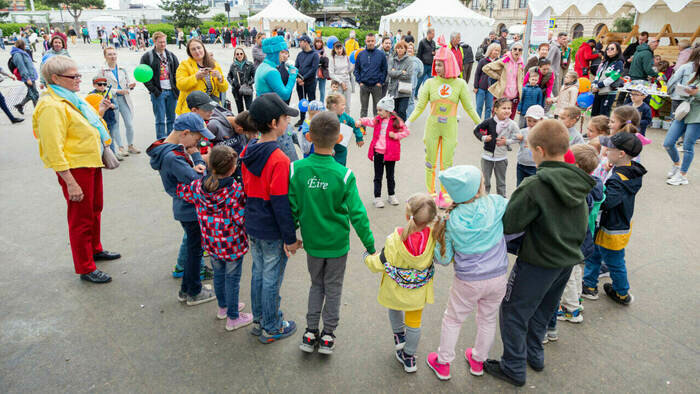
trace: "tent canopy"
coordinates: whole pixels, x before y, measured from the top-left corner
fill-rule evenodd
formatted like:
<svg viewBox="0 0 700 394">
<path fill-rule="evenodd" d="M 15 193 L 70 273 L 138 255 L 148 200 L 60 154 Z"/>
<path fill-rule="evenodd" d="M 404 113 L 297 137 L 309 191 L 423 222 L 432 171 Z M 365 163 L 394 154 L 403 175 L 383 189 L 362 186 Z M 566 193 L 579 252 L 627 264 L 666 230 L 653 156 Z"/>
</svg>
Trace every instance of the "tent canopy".
<svg viewBox="0 0 700 394">
<path fill-rule="evenodd" d="M 291 31 L 307 32 L 312 29 L 315 19 L 303 14 L 296 9 L 286 0 L 272 0 L 270 4 L 261 11 L 254 15 L 248 18 L 249 25 L 254 26 L 259 29 L 268 33 L 273 29 L 281 27 Z"/>
<path fill-rule="evenodd" d="M 449 41 L 449 34 L 460 31 L 462 42 L 470 45 L 474 50 L 493 28 L 494 20 L 479 14 L 465 6 L 459 0 L 417 0 L 404 8 L 390 15 L 382 16 L 379 28 L 379 33 L 390 32 L 396 33 L 399 28 L 404 33 L 410 30 L 417 39 L 423 38 L 429 28 L 435 28 L 436 36 L 445 35 L 445 41 Z"/>
<path fill-rule="evenodd" d="M 547 7 L 551 7 L 554 14 L 563 14 L 569 7 L 574 6 L 584 15 L 590 12 L 596 5 L 601 4 L 611 14 L 615 13 L 622 7 L 626 5 L 632 5 L 638 12 L 643 13 L 647 12 L 651 7 L 658 3 L 667 5 L 672 12 L 678 12 L 693 0 L 589 0 L 585 1 L 577 0 L 529 0 L 529 7 L 534 15 L 540 15 Z"/>
<path fill-rule="evenodd" d="M 87 27 L 91 38 L 97 38 L 97 30 L 101 27 L 105 27 L 109 33 L 114 27 L 121 26 L 125 23 L 121 18 L 114 16 L 103 14 L 88 20 Z"/>
</svg>

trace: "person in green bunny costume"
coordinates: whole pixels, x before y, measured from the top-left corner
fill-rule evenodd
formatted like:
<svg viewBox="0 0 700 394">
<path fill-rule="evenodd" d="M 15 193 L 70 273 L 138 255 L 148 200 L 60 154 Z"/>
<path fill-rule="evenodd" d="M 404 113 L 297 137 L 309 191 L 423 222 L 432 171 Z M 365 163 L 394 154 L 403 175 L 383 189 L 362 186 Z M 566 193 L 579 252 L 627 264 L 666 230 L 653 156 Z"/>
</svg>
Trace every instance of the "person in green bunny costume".
<svg viewBox="0 0 700 394">
<path fill-rule="evenodd" d="M 413 112 L 409 117 L 407 123 L 407 127 L 420 116 L 430 102 L 430 114 L 427 121 L 423 140 L 425 145 L 426 184 L 428 191 L 435 199 L 438 206 L 442 208 L 447 207 L 452 203 L 443 188 L 436 190 L 437 177 L 436 169 L 443 170 L 452 166 L 453 158 L 457 143 L 457 113 L 460 102 L 471 119 L 478 125 L 481 121 L 474 108 L 471 97 L 471 93 L 465 81 L 459 77 L 460 71 L 456 59 L 446 45 L 444 37 L 440 36 L 437 41 L 440 47 L 436 53 L 432 67 L 432 78 L 425 81 L 418 94 L 418 101 Z"/>
</svg>

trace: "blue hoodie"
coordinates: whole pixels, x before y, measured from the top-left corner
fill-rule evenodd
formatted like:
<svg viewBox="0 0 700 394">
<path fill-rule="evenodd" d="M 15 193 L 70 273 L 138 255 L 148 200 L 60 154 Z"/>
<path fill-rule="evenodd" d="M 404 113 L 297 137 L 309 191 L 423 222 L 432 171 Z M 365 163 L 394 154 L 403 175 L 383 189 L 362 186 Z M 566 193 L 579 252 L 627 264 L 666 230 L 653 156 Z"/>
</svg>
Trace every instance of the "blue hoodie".
<svg viewBox="0 0 700 394">
<path fill-rule="evenodd" d="M 499 195 L 490 195 L 476 199 L 473 203 L 461 204 L 451 211 L 446 227 L 445 238 L 445 255 L 441 256 L 441 248 L 438 242 L 435 248 L 434 256 L 438 263 L 447 266 L 454 258 L 455 266 L 455 273 L 458 279 L 465 281 L 478 281 L 498 277 L 506 273 L 508 263 L 506 245 L 506 240 L 503 234 L 503 227 L 502 218 L 506 210 L 507 200 Z"/>
<path fill-rule="evenodd" d="M 159 171 L 160 176 L 166 193 L 173 198 L 173 212 L 175 220 L 183 222 L 189 222 L 198 221 L 194 205 L 186 202 L 176 196 L 177 188 L 178 184 L 189 184 L 193 181 L 203 177 L 192 168 L 196 164 L 205 164 L 198 152 L 192 155 L 194 162 L 188 157 L 183 146 L 166 142 L 162 139 L 153 143 L 147 150 L 147 154 L 151 157 L 150 164 L 153 169 Z"/>
</svg>

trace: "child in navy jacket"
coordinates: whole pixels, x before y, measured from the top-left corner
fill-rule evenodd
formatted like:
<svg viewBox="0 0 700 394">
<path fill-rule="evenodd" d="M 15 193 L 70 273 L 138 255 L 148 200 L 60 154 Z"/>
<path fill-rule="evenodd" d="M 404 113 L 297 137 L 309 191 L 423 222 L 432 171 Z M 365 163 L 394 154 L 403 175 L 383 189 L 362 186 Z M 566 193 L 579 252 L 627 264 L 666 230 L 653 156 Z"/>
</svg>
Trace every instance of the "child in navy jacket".
<svg viewBox="0 0 700 394">
<path fill-rule="evenodd" d="M 524 86 L 523 85 L 521 98 L 516 112 L 520 115 L 519 127 L 524 128 L 526 124 L 525 115 L 529 107 L 533 105 L 539 105 L 544 107 L 544 97 L 542 91 L 538 85 L 539 79 L 539 74 L 533 69 L 529 74 L 528 84 Z"/>
</svg>

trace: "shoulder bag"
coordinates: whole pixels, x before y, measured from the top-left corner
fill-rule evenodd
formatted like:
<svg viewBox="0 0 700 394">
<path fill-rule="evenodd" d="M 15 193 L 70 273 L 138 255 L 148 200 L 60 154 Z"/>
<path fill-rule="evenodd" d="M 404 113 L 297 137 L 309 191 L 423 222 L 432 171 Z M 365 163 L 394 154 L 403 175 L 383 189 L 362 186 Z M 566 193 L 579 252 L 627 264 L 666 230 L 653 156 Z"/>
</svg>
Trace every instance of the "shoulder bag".
<svg viewBox="0 0 700 394">
<path fill-rule="evenodd" d="M 240 77 L 240 75 L 238 71 L 236 71 L 236 76 L 238 80 L 239 84 L 239 88 L 238 92 L 240 95 L 247 96 L 252 96 L 253 94 L 253 90 L 251 86 L 247 84 L 241 84 Z"/>
</svg>

